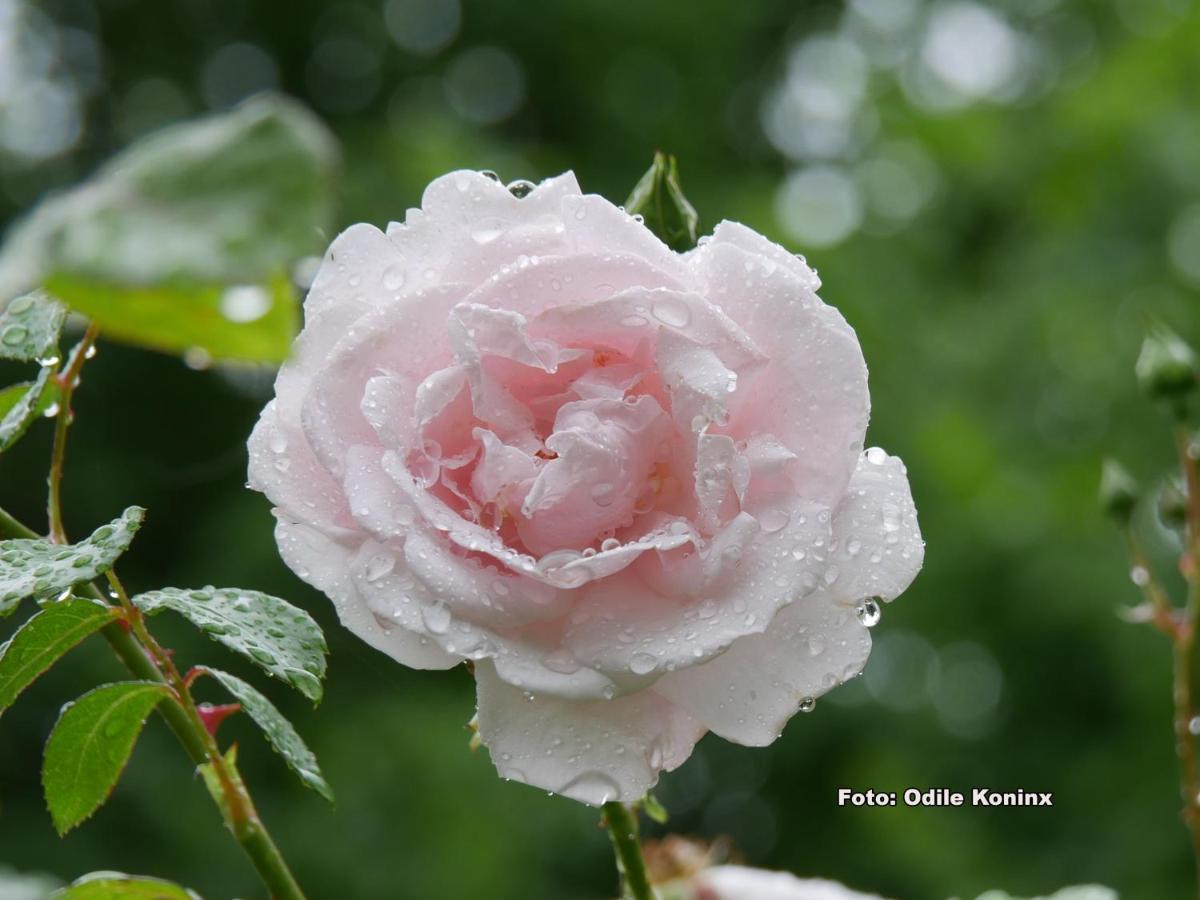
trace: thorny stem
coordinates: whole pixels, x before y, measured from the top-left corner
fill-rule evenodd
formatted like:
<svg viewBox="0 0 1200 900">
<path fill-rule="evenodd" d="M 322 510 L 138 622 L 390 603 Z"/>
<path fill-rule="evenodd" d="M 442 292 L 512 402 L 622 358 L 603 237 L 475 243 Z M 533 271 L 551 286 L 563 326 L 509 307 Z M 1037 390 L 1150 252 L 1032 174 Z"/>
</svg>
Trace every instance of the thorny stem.
<svg viewBox="0 0 1200 900">
<path fill-rule="evenodd" d="M 656 900 L 656 895 L 650 884 L 639 840 L 636 813 L 618 801 L 611 801 L 603 804 L 603 812 L 613 845 L 622 882 L 623 898 L 627 900 Z"/>
<path fill-rule="evenodd" d="M 95 323 L 90 323 L 80 341 L 73 350 L 65 367 L 54 379 L 59 389 L 55 430 L 48 483 L 49 489 L 48 499 L 49 537 L 53 543 L 66 543 L 65 531 L 62 518 L 61 487 L 66 446 L 67 432 L 72 420 L 71 403 L 83 364 L 98 335 L 98 329 Z"/>
<path fill-rule="evenodd" d="M 168 684 L 176 702 L 159 704 L 157 709 L 179 741 L 194 766 L 210 765 L 220 785 L 230 828 L 274 900 L 304 900 L 304 894 L 260 818 L 244 783 L 233 775 L 213 735 L 207 730 L 185 679 L 180 674 L 170 655 L 150 633 L 140 611 L 132 602 L 113 570 L 107 573 L 112 596 L 120 602 L 124 620 L 107 626 L 101 631 L 118 657 L 136 678 Z M 62 515 L 61 492 L 67 433 L 72 418 L 71 401 L 83 365 L 97 337 L 99 329 L 91 322 L 62 372 L 55 377 L 59 388 L 58 408 L 50 472 L 48 501 L 49 541 L 56 543 L 67 543 Z M 33 539 L 40 536 L 0 508 L 0 537 Z M 107 604 L 108 600 L 100 589 L 89 583 L 81 591 Z"/>
<path fill-rule="evenodd" d="M 1197 888 L 1200 895 L 1200 778 L 1197 771 L 1195 736 L 1192 729 L 1195 713 L 1193 694 L 1193 660 L 1197 618 L 1200 613 L 1200 480 L 1191 437 L 1182 426 L 1176 429 L 1176 443 L 1187 492 L 1187 523 L 1183 570 L 1188 583 L 1187 600 L 1180 626 L 1176 630 L 1174 649 L 1174 678 L 1175 726 L 1181 769 L 1181 790 L 1184 795 L 1184 816 L 1191 834 L 1197 874 Z"/>
</svg>

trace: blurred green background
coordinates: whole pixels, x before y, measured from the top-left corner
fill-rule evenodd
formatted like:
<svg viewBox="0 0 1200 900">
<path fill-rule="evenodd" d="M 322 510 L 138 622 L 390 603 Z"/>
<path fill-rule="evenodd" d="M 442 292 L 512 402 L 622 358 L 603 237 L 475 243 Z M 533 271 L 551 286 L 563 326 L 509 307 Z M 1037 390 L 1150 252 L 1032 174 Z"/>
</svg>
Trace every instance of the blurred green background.
<svg viewBox="0 0 1200 900">
<path fill-rule="evenodd" d="M 1146 313 L 1200 339 L 1200 17 L 1190 0 L 935 2 L 896 0 L 646 3 L 453 0 L 271 1 L 0 0 L 0 220 L 10 220 L 52 189 L 74 183 L 139 134 L 273 86 L 305 101 L 342 140 L 339 225 L 400 219 L 432 177 L 459 166 L 536 179 L 573 167 L 584 187 L 621 202 L 658 147 L 679 155 L 684 185 L 706 226 L 735 218 L 806 254 L 860 337 L 870 366 L 874 413 L 869 439 L 906 459 L 929 555 L 915 586 L 885 611 L 865 677 L 830 694 L 768 750 L 739 748 L 711 736 L 659 788 L 675 832 L 733 838 L 746 860 L 900 898 L 970 897 L 995 886 L 1023 896 L 1091 880 L 1149 900 L 1187 896 L 1193 876 L 1172 751 L 1169 650 L 1158 634 L 1120 622 L 1115 609 L 1135 600 L 1120 542 L 1093 504 L 1100 456 L 1114 451 L 1151 485 L 1171 463 L 1168 420 L 1137 394 L 1132 371 Z M 67 527 L 79 536 L 135 502 L 151 512 L 121 571 L 131 589 L 212 583 L 270 590 L 312 610 L 331 638 L 328 696 L 317 712 L 275 684 L 266 688 L 314 748 L 340 800 L 334 810 L 302 788 L 244 720 L 225 725 L 268 823 L 312 898 L 602 898 L 617 892 L 609 847 L 593 810 L 496 777 L 486 755 L 466 749 L 473 698 L 469 674 L 409 672 L 342 631 L 326 599 L 299 582 L 277 558 L 267 501 L 245 489 L 245 438 L 270 392 L 271 373 L 218 367 L 196 372 L 172 358 L 104 343 L 77 396 L 66 480 Z M 212 898 L 260 895 L 255 879 L 161 721 L 152 721 L 109 805 L 65 839 L 55 837 L 39 791 L 39 753 L 61 703 L 121 671 L 101 641 L 92 641 L 35 686 L 0 722 L 0 863 L 69 879 L 100 867 L 170 877 Z M 899 791 L 909 786 L 1054 791 L 1053 809 L 838 809 L 840 787 Z M 0 504 L 41 529 L 50 428 L 44 423 L 0 461 Z M 185 664 L 205 659 L 242 673 L 240 661 L 165 616 L 154 627 Z M 1170 576 L 1170 537 L 1147 521 L 1157 558 Z"/>
</svg>

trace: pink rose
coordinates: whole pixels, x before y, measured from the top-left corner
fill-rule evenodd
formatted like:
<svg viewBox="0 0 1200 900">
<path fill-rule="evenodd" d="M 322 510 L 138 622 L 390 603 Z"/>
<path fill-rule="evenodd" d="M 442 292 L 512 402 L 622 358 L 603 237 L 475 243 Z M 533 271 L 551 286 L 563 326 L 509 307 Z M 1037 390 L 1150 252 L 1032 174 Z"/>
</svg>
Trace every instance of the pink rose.
<svg viewBox="0 0 1200 900">
<path fill-rule="evenodd" d="M 683 761 L 706 729 L 746 745 L 769 745 L 798 708 L 863 669 L 877 612 L 867 598 L 899 595 L 917 573 L 924 555 L 904 466 L 878 449 L 862 452 L 869 407 L 866 369 L 853 329 L 815 294 L 819 281 L 805 262 L 741 225 L 725 222 L 695 251 L 676 255 L 635 219 L 597 195 L 582 195 L 571 173 L 547 180 L 522 199 L 480 173 L 462 171 L 435 180 L 403 224 L 353 226 L 333 241 L 305 303 L 306 325 L 250 440 L 250 483 L 275 503 L 279 549 L 295 573 L 333 598 L 342 622 L 369 643 L 412 668 L 446 668 L 471 659 L 477 681 L 479 732 L 501 774 L 590 803 L 636 799 Z"/>
</svg>

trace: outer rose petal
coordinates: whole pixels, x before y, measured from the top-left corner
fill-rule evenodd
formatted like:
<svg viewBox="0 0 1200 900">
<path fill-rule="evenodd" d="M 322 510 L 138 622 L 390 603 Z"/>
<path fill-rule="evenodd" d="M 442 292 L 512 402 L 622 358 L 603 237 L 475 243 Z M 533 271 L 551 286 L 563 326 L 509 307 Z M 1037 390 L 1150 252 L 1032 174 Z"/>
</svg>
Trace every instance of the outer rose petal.
<svg viewBox="0 0 1200 900">
<path fill-rule="evenodd" d="M 595 806 L 612 800 L 631 802 L 640 798 L 657 782 L 660 772 L 673 770 L 685 761 L 705 729 L 697 721 L 650 690 L 614 700 L 575 702 L 520 691 L 498 678 L 490 662 L 482 661 L 476 665 L 479 732 L 500 774 Z"/>
<path fill-rule="evenodd" d="M 350 563 L 355 552 L 314 528 L 280 519 L 276 527 L 276 539 L 283 559 L 294 572 L 311 585 L 325 593 L 333 600 L 341 623 L 367 643 L 410 667 L 420 669 L 448 669 L 460 662 L 462 657 L 448 654 L 425 636 L 400 628 L 384 631 L 375 620 L 365 602 L 358 593 L 350 576 Z"/>
<path fill-rule="evenodd" d="M 904 462 L 879 448 L 870 448 L 860 459 L 834 522 L 835 551 L 830 558 L 831 571 L 836 568 L 839 577 L 828 590 L 850 604 L 868 597 L 881 597 L 889 602 L 908 588 L 923 564 L 924 549 Z"/>
<path fill-rule="evenodd" d="M 701 665 L 665 674 L 656 684 L 654 689 L 693 714 L 717 735 L 745 746 L 766 746 L 774 741 L 805 698 L 815 698 L 860 673 L 872 646 L 869 631 L 857 618 L 853 610 L 839 605 L 827 592 L 819 590 L 780 609 L 766 632 L 740 637 L 723 654 Z"/>
<path fill-rule="evenodd" d="M 768 257 L 752 255 L 733 244 L 715 238 L 694 253 L 693 263 L 706 281 L 708 296 L 739 324 L 771 362 L 745 376 L 729 399 L 729 432 L 745 439 L 757 434 L 769 434 L 798 456 L 787 468 L 800 495 L 832 507 L 840 500 L 861 449 L 869 413 L 866 366 L 855 333 L 836 310 L 820 302 L 803 280 Z"/>
<path fill-rule="evenodd" d="M 790 873 L 770 871 L 735 865 L 724 865 L 703 870 L 694 877 L 690 886 L 692 893 L 685 895 L 691 900 L 884 900 L 877 895 L 869 895 L 854 891 L 836 882 L 820 879 L 800 879 Z"/>
<path fill-rule="evenodd" d="M 893 597 L 908 586 L 920 568 L 924 551 L 902 462 L 874 448 L 862 457 L 833 521 L 834 555 L 824 575 L 822 589 L 781 609 L 765 633 L 740 637 L 728 650 L 706 664 L 666 674 L 654 688 L 701 719 L 716 734 L 742 744 L 762 747 L 774 741 L 805 698 L 817 697 L 861 672 L 870 652 L 869 630 L 858 619 L 853 608 L 857 602 L 871 596 Z"/>
</svg>

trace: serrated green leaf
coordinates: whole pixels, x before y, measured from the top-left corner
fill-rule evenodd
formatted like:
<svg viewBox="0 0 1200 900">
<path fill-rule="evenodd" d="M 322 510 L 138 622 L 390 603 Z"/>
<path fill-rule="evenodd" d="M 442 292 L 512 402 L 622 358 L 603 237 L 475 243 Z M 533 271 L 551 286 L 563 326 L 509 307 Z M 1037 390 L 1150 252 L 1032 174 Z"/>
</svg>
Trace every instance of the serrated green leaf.
<svg viewBox="0 0 1200 900">
<path fill-rule="evenodd" d="M 21 382 L 0 390 L 0 420 L 4 419 L 17 403 L 21 401 L 31 388 L 35 388 L 36 382 Z M 43 370 L 48 373 L 40 397 L 33 408 L 34 418 L 38 415 L 43 415 L 50 410 L 59 397 L 59 389 L 56 382 L 51 378 L 52 370 Z"/>
<path fill-rule="evenodd" d="M 172 694 L 165 684 L 146 681 L 111 683 L 97 688 L 64 707 L 46 745 L 42 775 L 46 801 L 57 832 L 64 834 L 94 813 L 110 794 L 127 762 L 147 716 L 159 702 Z"/>
<path fill-rule="evenodd" d="M 322 680 L 326 671 L 326 643 L 320 628 L 308 613 L 278 598 L 255 591 L 206 587 L 198 590 L 170 588 L 144 593 L 133 598 L 133 603 L 146 614 L 152 615 L 168 608 L 184 616 L 212 638 L 250 659 L 270 674 L 287 682 L 316 703 L 322 696 Z"/>
<path fill-rule="evenodd" d="M 322 124 L 301 106 L 284 98 L 260 95 L 232 110 L 169 128 L 140 140 L 75 189 L 48 199 L 14 228 L 0 255 L 0 300 L 41 284 L 69 305 L 87 313 L 106 334 L 168 351 L 199 346 L 215 357 L 261 360 L 281 360 L 292 335 L 280 336 L 284 326 L 295 326 L 295 300 L 279 278 L 298 258 L 318 250 L 332 213 L 332 178 L 337 156 L 334 141 Z M 248 293 L 228 294 L 236 285 L 265 287 L 272 302 L 265 305 Z"/>
<path fill-rule="evenodd" d="M 95 872 L 78 879 L 70 885 L 52 894 L 50 900 L 201 900 L 200 896 L 193 891 L 160 879 L 143 876 L 133 876 L 115 872 Z"/>
<path fill-rule="evenodd" d="M 290 723 L 268 699 L 255 688 L 240 678 L 219 670 L 206 668 L 207 672 L 218 680 L 238 701 L 263 732 L 274 749 L 279 753 L 305 784 L 330 802 L 334 800 L 333 793 L 321 773 L 316 759 Z"/>
<path fill-rule="evenodd" d="M 42 359 L 55 354 L 58 336 L 66 317 L 66 307 L 43 291 L 36 291 L 13 299 L 0 312 L 0 359 L 27 361 Z"/>
<path fill-rule="evenodd" d="M 82 582 L 89 581 L 109 569 L 130 544 L 143 519 L 145 511 L 138 507 L 128 507 L 119 519 L 97 529 L 85 540 L 73 545 L 54 544 L 43 540 L 19 539 L 0 542 L 0 616 L 12 613 L 21 599 L 30 596 L 51 596 Z"/>
<path fill-rule="evenodd" d="M 638 182 L 624 205 L 629 215 L 642 215 L 645 226 L 671 248 L 680 252 L 692 249 L 697 245 L 699 220 L 696 211 L 684 194 L 680 185 L 676 158 L 657 151 L 652 165 Z"/>
<path fill-rule="evenodd" d="M 74 308 L 102 324 L 106 337 L 177 354 L 198 348 L 216 359 L 275 362 L 285 360 L 299 325 L 299 304 L 295 289 L 287 278 L 280 274 L 259 284 L 195 284 L 172 282 L 146 287 L 126 287 L 65 274 L 51 277 L 46 284 Z"/>
<path fill-rule="evenodd" d="M 115 610 L 88 600 L 74 599 L 50 604 L 27 621 L 0 650 L 0 713 L 7 709 L 21 692 L 63 655 L 85 638 L 114 620 Z"/>
<path fill-rule="evenodd" d="M 54 373 L 52 368 L 42 368 L 34 382 L 27 382 L 12 386 L 0 393 L 0 452 L 5 451 L 15 443 L 35 420 L 49 407 L 57 393 L 51 378 Z"/>
</svg>

